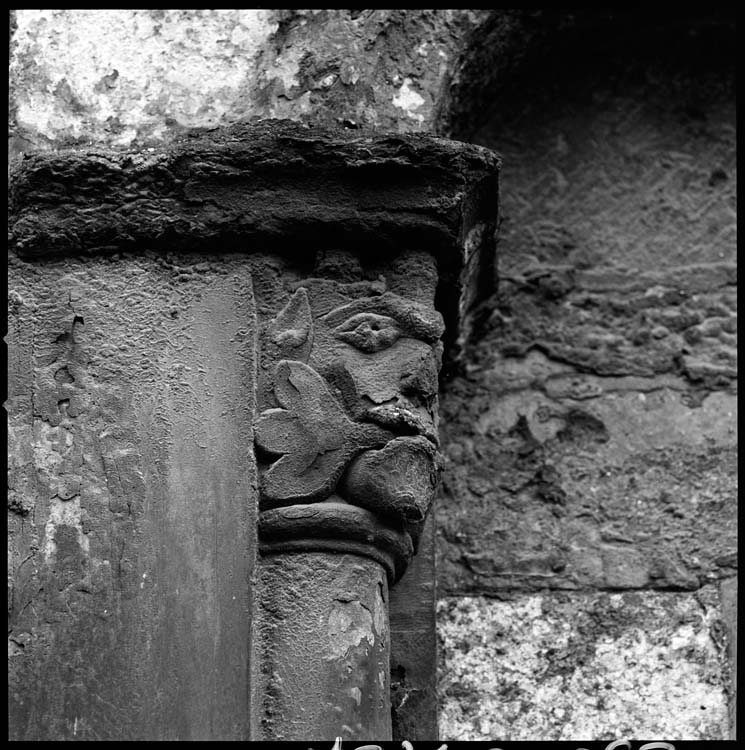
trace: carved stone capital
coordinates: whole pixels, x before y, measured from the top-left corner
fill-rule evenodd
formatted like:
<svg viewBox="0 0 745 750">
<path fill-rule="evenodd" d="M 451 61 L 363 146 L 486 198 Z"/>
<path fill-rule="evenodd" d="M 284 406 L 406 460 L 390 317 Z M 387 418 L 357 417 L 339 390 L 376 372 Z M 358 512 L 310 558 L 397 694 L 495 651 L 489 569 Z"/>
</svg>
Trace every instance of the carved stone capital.
<svg viewBox="0 0 745 750">
<path fill-rule="evenodd" d="M 430 255 L 402 250 L 397 260 L 405 259 L 403 275 L 397 265 L 366 260 L 350 249 L 322 254 L 316 276 L 297 282 L 282 308 L 264 326 L 261 337 L 262 355 L 259 395 L 260 412 L 254 429 L 260 476 L 260 537 L 264 554 L 285 550 L 335 550 L 368 554 L 385 566 L 392 584 L 401 576 L 415 547 L 438 482 L 437 392 L 444 326 L 441 314 L 434 309 L 435 263 Z"/>
<path fill-rule="evenodd" d="M 409 546 L 414 550 L 438 480 L 437 389 L 442 356 L 454 361 L 460 341 L 469 334 L 469 310 L 492 282 L 498 158 L 486 149 L 423 135 L 375 135 L 317 130 L 288 121 L 267 121 L 210 132 L 195 132 L 166 146 L 138 151 L 75 150 L 28 155 L 12 167 L 10 223 L 11 247 L 21 259 L 140 253 L 260 254 L 276 261 L 276 274 L 254 280 L 260 331 L 255 441 L 260 473 L 260 530 L 264 551 L 300 545 L 340 545 L 338 529 L 331 520 L 335 511 L 342 526 L 354 516 L 365 533 L 347 534 L 350 546 L 401 537 L 384 555 L 393 581 L 401 573 Z M 323 512 L 285 509 L 328 502 Z"/>
<path fill-rule="evenodd" d="M 27 416 L 44 421 L 76 444 L 79 496 L 53 496 L 80 513 L 47 510 L 48 519 L 80 524 L 46 545 L 38 592 L 19 611 L 45 629 L 62 610 L 40 592 L 64 587 L 67 623 L 44 648 L 23 657 L 22 683 L 40 708 L 48 691 L 38 675 L 68 673 L 69 656 L 92 632 L 101 655 L 90 671 L 110 707 L 123 694 L 134 713 L 122 737 L 268 739 L 391 737 L 390 651 L 418 659 L 411 623 L 388 586 L 401 578 L 417 547 L 423 551 L 411 567 L 432 571 L 433 542 L 426 521 L 439 476 L 437 394 L 441 364 L 451 368 L 470 333 L 471 309 L 493 287 L 498 157 L 487 149 L 428 136 L 319 130 L 290 122 L 267 121 L 220 130 L 195 132 L 165 145 L 137 150 L 76 149 L 25 155 L 11 167 L 9 216 L 10 264 L 15 280 L 14 371 L 34 372 L 30 394 L 16 400 L 34 415 L 14 414 L 21 433 L 27 435 Z M 92 736 L 106 736 L 120 719 L 94 710 L 74 680 L 63 702 L 43 715 L 69 733 L 74 719 Z M 431 612 L 432 575 L 412 572 L 397 587 L 408 604 Z M 78 590 L 98 598 L 95 609 L 77 598 Z M 116 613 L 102 626 L 100 611 Z M 38 474 L 55 474 L 56 461 Z"/>
<path fill-rule="evenodd" d="M 81 148 L 25 154 L 11 165 L 9 197 L 9 237 L 11 250 L 24 259 L 170 251 L 236 253 L 275 250 L 304 264 L 323 248 L 354 248 L 369 256 L 410 247 L 436 256 L 439 276 L 437 307 L 446 318 L 445 347 L 449 352 L 460 336 L 469 335 L 467 311 L 493 287 L 494 233 L 496 229 L 499 157 L 489 149 L 421 134 L 371 134 L 357 131 L 316 129 L 288 120 L 269 120 L 212 130 L 196 130 L 168 144 L 138 149 Z"/>
<path fill-rule="evenodd" d="M 326 502 L 310 505 L 297 505 L 274 509 L 261 513 L 259 520 L 259 530 L 263 554 L 297 551 L 327 551 L 361 555 L 373 559 L 382 565 L 391 581 L 397 581 L 405 570 L 413 553 L 411 537 L 401 528 L 394 528 L 383 523 L 372 512 L 334 499 Z"/>
</svg>

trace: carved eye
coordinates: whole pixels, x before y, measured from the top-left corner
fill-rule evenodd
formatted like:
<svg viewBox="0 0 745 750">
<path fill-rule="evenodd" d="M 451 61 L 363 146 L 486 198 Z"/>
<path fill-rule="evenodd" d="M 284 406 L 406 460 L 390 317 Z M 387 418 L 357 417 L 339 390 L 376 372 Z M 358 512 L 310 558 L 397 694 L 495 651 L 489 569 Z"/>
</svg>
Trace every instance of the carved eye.
<svg viewBox="0 0 745 750">
<path fill-rule="evenodd" d="M 335 330 L 336 337 L 362 351 L 368 353 L 378 352 L 391 346 L 402 334 L 396 319 L 372 313 L 360 313 L 352 317 Z"/>
</svg>

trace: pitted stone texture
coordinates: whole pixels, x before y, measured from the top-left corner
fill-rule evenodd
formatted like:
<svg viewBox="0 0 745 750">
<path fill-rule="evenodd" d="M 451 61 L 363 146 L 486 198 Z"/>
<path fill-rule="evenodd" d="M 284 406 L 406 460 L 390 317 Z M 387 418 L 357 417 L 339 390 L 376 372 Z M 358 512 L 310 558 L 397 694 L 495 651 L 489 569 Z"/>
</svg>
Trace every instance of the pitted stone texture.
<svg viewBox="0 0 745 750">
<path fill-rule="evenodd" d="M 150 250 L 231 253 L 273 248 L 293 258 L 301 267 L 312 267 L 317 252 L 329 252 L 329 272 L 333 272 L 333 255 L 351 248 L 361 257 L 391 264 L 400 280 L 389 292 L 409 300 L 413 311 L 423 293 L 432 307 L 432 288 L 437 287 L 436 303 L 446 322 L 445 347 L 449 351 L 471 335 L 471 309 L 493 290 L 499 156 L 488 149 L 420 134 L 372 134 L 308 126 L 287 120 L 266 120 L 219 129 L 214 132 L 193 131 L 157 149 L 68 148 L 52 153 L 25 154 L 11 165 L 8 244 L 24 259 L 74 254 L 109 254 Z M 367 296 L 380 294 L 381 312 L 389 316 L 402 308 L 395 298 L 373 288 Z M 417 253 L 437 260 L 436 270 L 417 274 Z M 439 322 L 411 332 L 421 339 L 439 338 Z M 318 291 L 333 301 L 333 288 Z M 323 280 L 327 273 L 319 267 L 318 276 Z"/>
<path fill-rule="evenodd" d="M 343 490 L 352 502 L 385 516 L 391 516 L 418 524 L 424 521 L 430 506 L 439 478 L 434 448 L 428 441 L 420 437 L 410 438 L 397 438 L 379 450 L 366 452 L 352 463 L 343 481 Z"/>
<path fill-rule="evenodd" d="M 274 392 L 281 407 L 263 411 L 256 423 L 256 443 L 262 450 L 281 457 L 273 462 L 262 478 L 262 496 L 267 505 L 326 500 L 330 496 L 346 466 L 358 452 L 384 445 L 393 436 L 374 425 L 361 425 L 350 420 L 320 375 L 301 361 L 280 360 L 276 369 Z"/>
<path fill-rule="evenodd" d="M 521 357 L 534 348 L 584 374 L 651 376 L 668 373 L 685 377 L 695 388 L 725 388 L 737 375 L 737 352 L 735 99 L 733 70 L 726 56 L 729 36 L 722 36 L 720 58 L 712 42 L 684 41 L 682 31 L 670 37 L 670 46 L 679 38 L 680 52 L 652 47 L 648 38 L 633 60 L 611 46 L 598 69 L 575 74 L 572 61 L 530 89 L 530 97 L 517 97 L 474 136 L 474 142 L 499 147 L 505 159 L 499 265 L 500 291 L 490 323 L 500 332 L 499 353 L 505 357 Z M 695 56 L 703 61 L 698 71 L 690 62 Z"/>
<path fill-rule="evenodd" d="M 737 733 L 736 729 L 737 697 L 737 651 L 738 609 L 737 603 L 738 593 L 738 577 L 736 575 L 722 582 L 720 586 L 720 593 L 722 608 L 723 631 L 726 637 L 729 666 L 729 679 L 730 685 L 729 696 L 730 739 L 736 739 Z"/>
<path fill-rule="evenodd" d="M 571 594 L 542 594 L 501 601 L 479 598 L 452 598 L 439 601 L 438 628 L 440 643 L 440 736 L 441 740 L 614 740 L 620 737 L 719 740 L 727 738 L 727 709 L 723 644 L 719 637 L 721 610 L 715 587 L 706 587 L 696 594 L 680 593 Z"/>
<path fill-rule="evenodd" d="M 438 377 L 444 328 L 442 317 L 434 306 L 438 277 L 436 260 L 428 253 L 406 249 L 369 256 L 352 248 L 316 252 L 313 269 L 294 268 L 260 307 L 266 316 L 262 327 L 259 399 L 260 408 L 255 435 L 259 461 L 262 511 L 293 504 L 324 503 L 324 509 L 341 508 L 340 501 L 372 511 L 382 524 L 410 533 L 416 542 L 433 498 L 439 474 L 437 449 L 437 411 Z M 312 533 L 302 535 L 304 548 L 315 539 L 326 549 L 321 515 L 317 516 Z M 328 526 L 335 545 L 344 547 L 338 531 Z M 270 527 L 260 526 L 262 536 Z"/>
<path fill-rule="evenodd" d="M 379 564 L 367 558 L 348 554 L 299 552 L 294 554 L 268 555 L 262 559 L 258 585 L 261 613 L 255 643 L 260 670 L 258 699 L 261 704 L 261 720 L 252 739 L 291 740 L 307 739 L 311 731 L 316 740 L 332 741 L 340 735 L 348 739 L 391 739 L 391 718 L 388 674 L 390 655 L 390 632 L 387 613 L 388 589 L 385 572 Z"/>
<path fill-rule="evenodd" d="M 737 460 L 736 396 L 721 392 L 712 393 L 694 410 L 681 399 L 687 393 L 649 379 L 571 377 L 581 385 L 598 387 L 598 394 L 588 399 L 550 398 L 535 386 L 511 391 L 497 399 L 484 384 L 505 379 L 505 372 L 479 373 L 481 386 L 472 379 L 455 381 L 442 402 L 444 468 L 441 498 L 437 505 L 440 585 L 450 593 L 492 593 L 513 589 L 640 588 L 690 589 L 732 574 L 737 564 Z M 519 371 L 526 380 L 532 374 L 550 386 L 553 364 L 535 353 Z"/>
<path fill-rule="evenodd" d="M 248 266 L 263 336 L 251 325 L 233 330 L 234 319 L 219 306 L 204 311 L 204 325 L 221 326 L 215 342 L 232 333 L 235 349 L 256 344 L 260 418 L 257 431 L 267 503 L 309 502 L 328 499 L 353 453 L 380 446 L 380 433 L 398 437 L 395 447 L 408 446 L 417 434 L 433 443 L 433 450 L 419 453 L 420 462 L 429 461 L 415 490 L 424 489 L 424 496 L 384 503 L 386 512 L 394 506 L 401 524 L 419 525 L 432 497 L 435 457 L 438 372 L 442 351 L 443 317 L 456 324 L 449 327 L 453 345 L 478 290 L 492 277 L 498 157 L 487 150 L 425 136 L 365 135 L 306 127 L 290 122 L 267 121 L 210 134 L 193 133 L 166 148 L 141 151 L 78 149 L 24 156 L 13 175 L 16 251 L 32 264 L 12 257 L 25 281 L 38 270 L 74 262 L 130 270 L 145 261 L 164 266 L 168 283 L 182 283 L 186 293 L 202 284 L 223 261 L 226 274 L 238 258 Z M 103 346 L 131 346 L 136 353 L 169 351 L 172 344 L 141 335 L 133 343 L 118 329 Z M 193 737 L 212 730 L 190 703 L 180 706 L 190 724 L 182 731 L 164 722 L 156 730 Z M 189 409 L 193 401 L 179 389 L 179 407 L 189 424 L 178 423 L 178 440 L 187 440 L 202 425 Z M 178 457 L 188 465 L 189 490 L 201 486 L 210 473 L 192 452 L 185 450 Z M 251 438 L 231 441 L 231 450 L 248 450 L 248 459 L 230 461 L 230 472 L 252 471 Z M 220 378 L 222 357 L 231 355 L 220 350 L 201 364 L 204 378 Z M 179 686 L 203 685 L 214 673 L 193 663 L 199 679 L 178 681 Z M 154 294 L 134 283 L 149 309 L 162 303 L 159 285 Z M 169 259 L 185 250 L 192 261 L 170 273 Z M 253 399 L 238 401 L 250 410 L 240 425 L 250 431 L 254 420 Z M 212 557 L 188 550 L 183 555 L 201 569 Z M 355 426 L 365 422 L 375 435 L 371 444 L 364 433 L 349 441 Z M 255 498 L 236 493 L 232 500 L 251 514 Z M 61 368 L 53 373 L 63 389 L 75 375 Z M 116 298 L 113 308 L 131 312 L 132 300 Z M 231 418 L 231 409 L 211 410 L 209 419 Z M 58 411 L 76 409 L 63 390 Z M 322 534 L 300 534 L 303 550 Z M 189 649 L 190 637 L 173 640 L 174 649 Z M 221 442 L 202 438 L 196 446 L 203 451 Z M 193 518 L 191 526 L 208 536 L 211 529 Z M 306 482 L 308 464 L 314 465 L 318 481 Z M 353 545 L 355 553 L 366 554 L 366 539 Z M 29 513 L 22 501 L 13 504 L 19 516 Z M 333 456 L 341 441 L 353 451 Z M 184 504 L 195 515 L 202 505 L 193 501 Z M 271 259 L 258 254 L 267 247 L 277 252 Z M 226 573 L 217 584 L 235 586 Z M 246 363 L 246 378 L 253 374 L 254 360 Z M 219 493 L 204 489 L 208 500 L 223 496 Z M 219 521 L 231 525 L 236 519 L 228 513 Z M 103 366 L 118 365 L 116 353 Z M 71 335 L 68 331 L 56 343 L 63 345 Z M 221 254 L 208 261 L 201 253 Z M 65 495 L 75 489 L 58 484 Z M 380 709 L 390 722 L 390 707 Z M 240 547 L 240 534 L 230 540 Z M 244 373 L 231 378 L 241 384 Z M 181 378 L 177 369 L 167 377 Z"/>
<path fill-rule="evenodd" d="M 18 10 L 12 42 L 11 81 L 11 114 L 15 136 L 11 150 L 49 149 L 69 142 L 120 145 L 165 141 L 184 128 L 223 125 L 255 117 L 275 117 L 401 132 L 431 129 L 445 81 L 457 61 L 464 35 L 487 16 L 489 11 L 455 10 Z"/>
<path fill-rule="evenodd" d="M 36 146 L 68 140 L 126 145 L 140 137 L 160 138 L 184 125 L 218 125 L 227 110 L 240 107 L 239 100 L 253 74 L 263 47 L 279 27 L 270 10 L 22 10 L 16 11 L 17 27 L 13 38 L 14 52 L 11 74 L 19 131 Z"/>
<path fill-rule="evenodd" d="M 438 511 L 440 591 L 489 594 L 507 589 L 580 588 L 584 587 L 690 589 L 731 576 L 737 563 L 736 511 L 737 505 L 737 322 L 733 36 L 729 27 L 686 20 L 677 25 L 646 17 L 634 26 L 627 15 L 574 46 L 577 37 L 562 31 L 535 51 L 499 107 L 472 134 L 479 144 L 498 146 L 503 155 L 498 293 L 484 307 L 482 335 L 462 376 L 450 382 L 442 399 L 442 443 L 446 461 Z"/>
<path fill-rule="evenodd" d="M 249 580 L 257 552 L 256 529 L 257 483 L 252 447 L 256 328 L 249 258 L 222 260 L 145 252 L 135 259 L 72 259 L 31 265 L 9 258 L 9 520 L 9 735 L 14 740 L 169 739 L 248 739 L 248 645 L 251 625 Z"/>
</svg>

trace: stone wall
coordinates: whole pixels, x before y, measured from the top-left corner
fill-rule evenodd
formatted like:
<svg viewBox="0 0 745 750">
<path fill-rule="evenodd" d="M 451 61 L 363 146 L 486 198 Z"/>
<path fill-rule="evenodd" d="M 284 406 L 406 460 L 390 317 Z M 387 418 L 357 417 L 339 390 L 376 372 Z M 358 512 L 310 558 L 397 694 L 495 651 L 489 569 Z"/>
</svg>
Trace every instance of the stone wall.
<svg viewBox="0 0 745 750">
<path fill-rule="evenodd" d="M 282 117 L 347 129 L 430 131 L 492 147 L 504 156 L 497 292 L 476 318 L 480 332 L 460 370 L 445 374 L 441 407 L 443 448 L 447 462 L 437 510 L 442 739 L 613 739 L 623 735 L 718 739 L 726 737 L 736 576 L 736 371 L 734 21 L 717 13 L 676 17 L 600 12 L 365 10 L 18 11 L 11 13 L 9 154 L 72 145 L 151 146 L 193 127 L 210 128 L 251 118 Z M 44 538 L 17 494 L 11 493 L 11 576 L 17 585 L 24 575 L 21 534 Z M 15 627 L 8 653 L 21 659 L 26 635 Z M 11 463 L 28 464 L 21 441 L 11 444 Z"/>
<path fill-rule="evenodd" d="M 430 129 L 449 72 L 457 58 L 463 34 L 487 15 L 484 11 L 326 10 L 21 10 L 11 17 L 11 151 L 57 147 L 63 144 L 99 144 L 122 145 L 157 143 L 189 128 L 230 124 L 252 118 L 290 118 L 326 125 L 402 132 Z"/>
<path fill-rule="evenodd" d="M 516 667 L 465 674 L 473 650 L 451 634 L 449 616 L 444 613 L 443 726 L 452 721 L 464 737 L 486 739 L 495 732 L 479 698 L 464 695 L 464 683 L 515 709 L 511 722 L 498 715 L 498 735 L 514 739 L 630 736 L 726 737 L 726 660 L 719 586 L 737 574 L 737 429 L 735 111 L 731 34 L 703 25 L 633 28 L 620 21 L 596 24 L 591 35 L 568 29 L 523 61 L 492 110 L 462 135 L 502 152 L 499 290 L 483 311 L 482 337 L 472 348 L 465 372 L 448 384 L 441 408 L 445 451 L 449 458 L 438 515 L 440 588 L 462 629 L 468 629 L 459 597 L 470 594 L 498 598 L 471 600 L 467 612 L 480 611 L 485 621 L 534 620 L 508 626 L 519 644 L 537 627 L 568 632 L 568 646 L 537 648 L 533 679 Z M 702 684 L 677 698 L 659 690 L 630 641 L 668 644 L 665 659 L 658 663 L 672 684 Z M 626 664 L 623 681 L 643 700 L 635 701 L 609 676 L 623 720 L 614 724 L 605 686 L 586 681 L 587 673 L 608 671 L 597 659 L 601 650 Z M 681 640 L 680 618 L 651 616 L 648 607 L 685 608 L 699 636 Z M 625 614 L 615 626 L 597 615 L 611 600 Z M 474 645 L 495 667 L 511 657 L 488 656 L 480 640 L 484 625 L 475 623 Z M 548 727 L 557 689 L 563 697 L 557 721 Z M 567 602 L 573 602 L 572 616 L 558 624 Z M 516 592 L 564 591 L 515 598 Z M 608 725 L 594 724 L 593 714 L 607 715 Z M 454 658 L 452 648 L 466 649 L 463 660 Z M 566 672 L 554 670 L 556 657 L 566 664 Z M 670 711 L 671 725 L 658 723 Z"/>
</svg>

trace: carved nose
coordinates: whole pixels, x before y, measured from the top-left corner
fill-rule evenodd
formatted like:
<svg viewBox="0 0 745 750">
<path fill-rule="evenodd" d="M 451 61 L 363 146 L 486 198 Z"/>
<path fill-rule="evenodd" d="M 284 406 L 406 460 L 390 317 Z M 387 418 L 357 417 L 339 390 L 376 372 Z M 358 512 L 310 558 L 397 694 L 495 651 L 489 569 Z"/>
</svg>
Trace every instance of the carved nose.
<svg viewBox="0 0 745 750">
<path fill-rule="evenodd" d="M 411 369 L 403 374 L 400 381 L 400 391 L 402 395 L 411 398 L 430 399 L 436 395 L 438 390 L 438 371 L 433 352 L 413 363 Z"/>
</svg>

